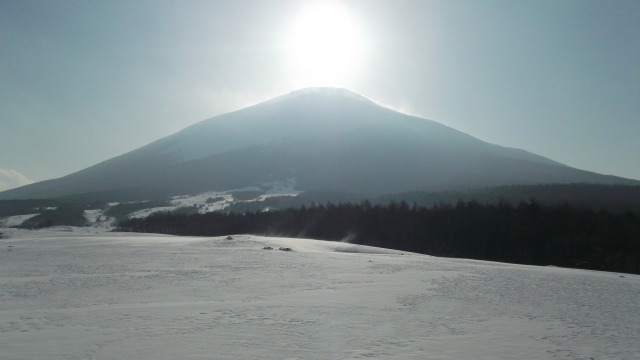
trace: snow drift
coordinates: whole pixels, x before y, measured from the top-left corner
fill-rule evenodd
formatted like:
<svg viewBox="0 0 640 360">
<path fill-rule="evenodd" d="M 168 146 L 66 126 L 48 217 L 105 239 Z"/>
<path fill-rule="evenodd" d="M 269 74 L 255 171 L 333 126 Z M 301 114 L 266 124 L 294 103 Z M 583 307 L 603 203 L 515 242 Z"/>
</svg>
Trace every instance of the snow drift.
<svg viewBox="0 0 640 360">
<path fill-rule="evenodd" d="M 227 238 L 190 238 L 153 235 L 108 233 L 92 234 L 90 229 L 66 229 L 70 232 L 34 231 L 2 229 L 9 238 L 0 239 L 0 341 L 3 359 L 135 359 L 149 358 L 160 359 L 363 359 L 517 359 L 632 359 L 640 355 L 640 314 L 637 310 L 640 293 L 640 276 L 545 267 L 536 267 L 434 257 L 338 243 L 238 235 Z M 292 247 L 292 251 L 277 251 L 278 247 Z M 262 249 L 271 245 L 275 250 Z"/>
</svg>

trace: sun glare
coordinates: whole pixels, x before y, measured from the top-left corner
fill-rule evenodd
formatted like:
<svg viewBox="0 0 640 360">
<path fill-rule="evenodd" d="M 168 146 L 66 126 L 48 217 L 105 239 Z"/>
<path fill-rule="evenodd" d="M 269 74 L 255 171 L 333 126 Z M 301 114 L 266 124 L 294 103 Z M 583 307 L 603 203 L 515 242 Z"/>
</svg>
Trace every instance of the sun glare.
<svg viewBox="0 0 640 360">
<path fill-rule="evenodd" d="M 300 11 L 288 31 L 286 49 L 287 53 L 288 71 L 296 84 L 301 87 L 312 86 L 347 86 L 353 78 L 360 64 L 362 54 L 362 41 L 358 27 L 345 6 L 340 1 L 325 0 L 306 3 Z"/>
</svg>

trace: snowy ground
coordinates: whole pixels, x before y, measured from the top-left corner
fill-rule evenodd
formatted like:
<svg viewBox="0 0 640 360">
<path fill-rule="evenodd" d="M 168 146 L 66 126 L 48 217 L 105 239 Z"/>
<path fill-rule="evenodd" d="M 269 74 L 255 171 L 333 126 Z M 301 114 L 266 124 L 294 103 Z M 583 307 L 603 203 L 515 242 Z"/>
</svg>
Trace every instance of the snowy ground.
<svg viewBox="0 0 640 360">
<path fill-rule="evenodd" d="M 158 207 L 139 210 L 130 214 L 128 218 L 145 218 L 153 213 L 175 211 L 185 207 L 194 207 L 198 208 L 198 212 L 202 214 L 225 209 L 234 203 L 241 202 L 262 202 L 271 197 L 284 196 L 297 196 L 302 192 L 295 189 L 296 183 L 295 178 L 291 178 L 284 181 L 276 181 L 263 184 L 262 187 L 250 187 L 219 192 L 206 192 L 193 195 L 187 195 L 175 196 L 170 199 L 171 206 Z M 233 192 L 265 192 L 253 199 L 245 200 L 234 199 Z"/>
<path fill-rule="evenodd" d="M 153 213 L 177 211 L 181 209 L 189 208 L 201 214 L 223 210 L 234 204 L 254 202 L 261 203 L 272 197 L 297 196 L 303 192 L 296 190 L 296 178 L 290 178 L 285 180 L 268 182 L 263 184 L 259 187 L 248 187 L 231 190 L 174 196 L 169 199 L 168 206 L 145 208 L 128 213 L 128 218 L 145 218 Z M 114 229 L 116 225 L 116 219 L 107 215 L 109 208 L 121 204 L 118 202 L 112 202 L 102 209 L 84 209 L 84 216 L 87 220 L 87 226 L 104 232 Z M 44 210 L 55 210 L 57 207 L 35 207 L 32 214 L 26 214 L 4 217 L 0 217 L 0 228 L 18 227 L 31 218 L 39 215 Z M 255 197 L 251 199 L 237 199 L 233 194 L 244 193 L 255 193 Z M 143 205 L 149 201 L 133 202 Z M 266 206 L 262 206 L 264 211 L 271 210 Z"/>
<path fill-rule="evenodd" d="M 13 227 L 18 226 L 27 220 L 40 214 L 36 213 L 35 214 L 19 215 L 11 216 L 3 218 L 0 218 L 0 227 Z"/>
<path fill-rule="evenodd" d="M 632 275 L 439 258 L 339 243 L 237 235 L 230 240 L 223 238 L 193 238 L 135 234 L 93 233 L 95 229 L 63 229 L 42 231 L 0 229 L 8 238 L 0 239 L 0 359 L 616 359 L 640 359 L 640 277 Z M 292 247 L 292 252 L 279 251 L 278 247 Z"/>
</svg>

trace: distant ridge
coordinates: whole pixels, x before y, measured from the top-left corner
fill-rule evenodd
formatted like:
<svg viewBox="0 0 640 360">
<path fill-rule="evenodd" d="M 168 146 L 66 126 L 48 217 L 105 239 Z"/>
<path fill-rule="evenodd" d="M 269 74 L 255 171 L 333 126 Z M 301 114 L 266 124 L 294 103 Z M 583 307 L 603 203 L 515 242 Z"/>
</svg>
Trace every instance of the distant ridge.
<svg viewBox="0 0 640 360">
<path fill-rule="evenodd" d="M 279 181 L 295 181 L 297 190 L 334 191 L 357 193 L 388 194 L 411 191 L 430 191 L 473 188 L 489 186 L 558 183 L 624 184 L 637 185 L 637 181 L 575 169 L 527 151 L 493 145 L 436 122 L 400 113 L 382 106 L 352 91 L 335 88 L 309 88 L 296 91 L 244 109 L 210 118 L 135 150 L 58 179 L 44 181 L 0 193 L 0 199 L 52 198 L 84 194 L 161 193 L 167 195 L 256 187 Z"/>
</svg>

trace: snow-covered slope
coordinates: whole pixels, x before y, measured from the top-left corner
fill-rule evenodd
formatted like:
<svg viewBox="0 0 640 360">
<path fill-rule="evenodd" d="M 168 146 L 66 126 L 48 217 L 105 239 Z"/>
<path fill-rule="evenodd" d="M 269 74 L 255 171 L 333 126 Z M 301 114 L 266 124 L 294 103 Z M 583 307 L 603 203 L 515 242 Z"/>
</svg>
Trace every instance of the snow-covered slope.
<svg viewBox="0 0 640 360">
<path fill-rule="evenodd" d="M 640 354 L 640 277 L 632 275 L 439 258 L 340 243 L 237 235 L 230 238 L 191 238 L 135 234 L 60 233 L 3 229 L 10 238 L 0 240 L 0 346 L 2 359 L 456 359 L 636 359 Z M 279 251 L 279 247 L 291 247 L 293 251 Z"/>
<path fill-rule="evenodd" d="M 3 227 L 16 227 L 20 226 L 23 222 L 29 219 L 38 215 L 40 214 L 36 213 L 34 214 L 18 215 L 6 217 L 7 218 L 0 218 L 0 228 Z"/>
<path fill-rule="evenodd" d="M 344 89 L 314 88 L 297 91 L 254 106 L 206 120 L 131 152 L 62 178 L 38 183 L 0 193 L 0 198 L 44 198 L 91 193 L 116 195 L 125 192 L 158 192 L 168 195 L 225 190 L 253 186 L 294 177 L 300 190 L 326 190 L 356 193 L 392 193 L 420 190 L 435 190 L 517 184 L 584 182 L 589 183 L 635 183 L 629 180 L 577 170 L 528 152 L 490 144 L 436 122 L 403 114 L 381 106 L 359 95 Z"/>
</svg>

